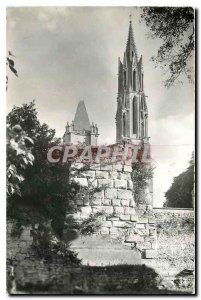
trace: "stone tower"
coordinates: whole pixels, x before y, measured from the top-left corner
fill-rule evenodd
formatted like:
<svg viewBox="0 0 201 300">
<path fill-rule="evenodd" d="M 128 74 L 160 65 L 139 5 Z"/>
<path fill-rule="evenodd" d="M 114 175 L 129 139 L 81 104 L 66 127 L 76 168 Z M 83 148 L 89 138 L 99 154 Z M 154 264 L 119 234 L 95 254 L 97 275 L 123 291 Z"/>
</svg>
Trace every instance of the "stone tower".
<svg viewBox="0 0 201 300">
<path fill-rule="evenodd" d="M 118 70 L 118 92 L 117 101 L 116 124 L 116 142 L 119 143 L 123 141 L 126 142 L 137 144 L 140 142 L 146 143 L 149 140 L 148 135 L 148 111 L 146 102 L 146 98 L 144 90 L 144 76 L 142 56 L 138 59 L 137 51 L 134 39 L 132 24 L 131 20 L 129 26 L 128 38 L 126 48 L 124 55 L 123 61 L 122 63 L 119 57 Z"/>
<path fill-rule="evenodd" d="M 74 120 L 70 125 L 67 121 L 66 129 L 65 133 L 63 137 L 63 142 L 66 143 L 71 143 L 75 144 L 80 143 L 84 143 L 87 145 L 92 145 L 96 146 L 97 145 L 98 133 L 98 128 L 96 123 L 94 126 L 94 123 L 90 124 L 90 123 L 87 111 L 85 105 L 84 101 L 80 101 L 78 104 Z"/>
</svg>

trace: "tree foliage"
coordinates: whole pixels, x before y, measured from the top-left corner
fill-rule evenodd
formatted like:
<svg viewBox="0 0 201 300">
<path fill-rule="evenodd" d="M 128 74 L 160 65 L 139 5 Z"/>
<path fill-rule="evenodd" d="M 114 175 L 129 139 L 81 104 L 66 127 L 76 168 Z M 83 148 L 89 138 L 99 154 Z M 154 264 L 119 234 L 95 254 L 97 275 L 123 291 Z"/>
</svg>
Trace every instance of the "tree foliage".
<svg viewBox="0 0 201 300">
<path fill-rule="evenodd" d="M 60 144 L 60 140 L 55 138 L 55 130 L 49 128 L 47 124 L 40 124 L 38 119 L 34 101 L 27 104 L 23 104 L 22 107 L 14 107 L 7 117 L 7 121 L 11 127 L 20 126 L 25 133 L 33 140 L 33 144 L 32 153 L 35 159 L 32 166 L 27 165 L 26 169 L 24 171 L 24 179 L 20 184 L 21 195 L 15 194 L 8 197 L 8 218 L 15 220 L 19 226 L 29 224 L 40 224 L 50 222 L 55 233 L 61 236 L 63 231 L 65 219 L 65 214 L 69 207 L 68 202 L 76 192 L 77 185 L 69 184 L 68 180 L 69 172 L 69 165 L 54 164 L 47 162 L 47 152 L 49 147 Z"/>
<path fill-rule="evenodd" d="M 152 60 L 155 64 L 155 66 L 159 66 L 163 69 L 165 74 L 167 74 L 167 78 L 164 83 L 166 87 L 172 86 L 178 79 L 181 74 L 185 74 L 190 81 L 192 80 L 192 69 L 190 64 L 190 60 L 192 56 L 194 48 L 194 12 L 193 8 L 189 7 L 144 7 L 142 9 L 141 18 L 145 23 L 150 30 L 150 35 L 153 39 L 157 37 L 161 39 L 162 44 L 158 50 L 157 55 L 152 57 Z"/>
<path fill-rule="evenodd" d="M 166 199 L 167 199 L 165 203 L 164 202 L 164 207 L 188 208 L 193 208 L 194 204 L 193 203 L 194 180 L 194 155 L 192 155 L 192 157 L 189 163 L 189 166 L 186 171 L 182 172 L 181 174 L 174 178 L 173 182 L 171 186 L 165 194 Z"/>
<path fill-rule="evenodd" d="M 13 58 L 11 57 L 15 57 L 9 50 L 8 52 L 8 56 L 6 58 L 6 64 L 9 68 L 12 73 L 16 76 L 18 77 L 18 73 L 15 67 L 15 63 Z M 6 77 L 6 91 L 8 87 L 8 74 Z"/>
<path fill-rule="evenodd" d="M 138 162 L 133 165 L 133 169 L 132 176 L 133 180 L 134 196 L 135 200 L 137 204 L 146 202 L 145 195 L 145 190 L 149 183 L 151 179 L 152 181 L 154 168 L 152 166 L 143 164 L 144 163 Z"/>
<path fill-rule="evenodd" d="M 33 140 L 27 136 L 27 134 L 22 130 L 21 126 L 17 124 L 12 127 L 9 122 L 7 125 L 7 169 L 6 173 L 7 177 L 7 195 L 9 196 L 13 194 L 17 194 L 17 195 L 21 196 L 20 184 L 24 179 L 24 174 L 25 170 L 28 165 L 33 165 L 34 157 L 31 152 L 33 144 Z"/>
</svg>

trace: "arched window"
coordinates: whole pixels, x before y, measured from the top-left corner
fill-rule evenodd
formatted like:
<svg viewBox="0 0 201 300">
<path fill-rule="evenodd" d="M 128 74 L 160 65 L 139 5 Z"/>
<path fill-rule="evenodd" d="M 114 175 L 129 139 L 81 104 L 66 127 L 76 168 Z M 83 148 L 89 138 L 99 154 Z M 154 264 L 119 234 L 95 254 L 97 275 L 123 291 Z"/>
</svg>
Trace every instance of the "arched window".
<svg viewBox="0 0 201 300">
<path fill-rule="evenodd" d="M 125 108 L 127 108 L 127 104 L 126 97 L 124 94 L 124 104 Z"/>
<path fill-rule="evenodd" d="M 133 74 L 133 90 L 136 91 L 136 72 L 134 69 Z"/>
<path fill-rule="evenodd" d="M 144 137 L 144 115 L 142 111 L 141 112 L 141 137 Z"/>
<path fill-rule="evenodd" d="M 132 106 L 133 118 L 133 134 L 137 134 L 137 125 L 136 127 L 137 123 L 136 117 L 137 118 L 135 103 L 135 98 L 133 98 L 133 106 L 132 104 L 133 108 Z"/>
<path fill-rule="evenodd" d="M 144 74 L 142 74 L 141 83 L 142 92 L 144 89 Z"/>
<path fill-rule="evenodd" d="M 144 137 L 144 122 L 141 122 L 141 137 Z"/>
<path fill-rule="evenodd" d="M 125 138 L 126 134 L 126 117 L 124 112 L 123 117 L 123 135 Z"/>
<path fill-rule="evenodd" d="M 126 87 L 126 71 L 124 71 L 124 87 Z"/>
</svg>

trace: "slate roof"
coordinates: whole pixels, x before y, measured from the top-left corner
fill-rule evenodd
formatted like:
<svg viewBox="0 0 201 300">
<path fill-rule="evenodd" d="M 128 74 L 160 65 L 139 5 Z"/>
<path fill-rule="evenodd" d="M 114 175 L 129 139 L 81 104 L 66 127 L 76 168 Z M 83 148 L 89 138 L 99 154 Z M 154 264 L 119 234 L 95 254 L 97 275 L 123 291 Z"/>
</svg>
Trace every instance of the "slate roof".
<svg viewBox="0 0 201 300">
<path fill-rule="evenodd" d="M 86 130 L 90 130 L 90 123 L 87 111 L 85 105 L 84 101 L 80 101 L 78 104 L 74 120 L 74 129 L 77 130 L 81 130 L 85 129 Z"/>
</svg>

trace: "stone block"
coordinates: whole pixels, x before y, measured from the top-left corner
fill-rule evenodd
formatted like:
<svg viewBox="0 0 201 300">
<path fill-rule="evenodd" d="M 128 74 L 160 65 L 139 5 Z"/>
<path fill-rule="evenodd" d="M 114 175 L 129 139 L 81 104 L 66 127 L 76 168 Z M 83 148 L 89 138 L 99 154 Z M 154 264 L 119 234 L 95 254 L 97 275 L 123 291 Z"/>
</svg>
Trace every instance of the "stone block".
<svg viewBox="0 0 201 300">
<path fill-rule="evenodd" d="M 109 235 L 109 228 L 106 227 L 102 227 L 101 230 L 101 234 L 104 235 Z"/>
<path fill-rule="evenodd" d="M 145 227 L 145 225 L 141 223 L 137 223 L 136 225 L 136 229 L 144 229 Z"/>
<path fill-rule="evenodd" d="M 131 215 L 131 221 L 134 222 L 138 222 L 139 217 L 136 215 Z"/>
<path fill-rule="evenodd" d="M 134 215 L 136 213 L 135 208 L 128 207 L 124 207 L 124 214 L 127 215 Z"/>
<path fill-rule="evenodd" d="M 116 199 L 113 199 L 112 201 L 112 205 L 115 206 L 121 206 L 120 200 Z"/>
<path fill-rule="evenodd" d="M 150 223 L 152 224 L 148 223 L 147 226 L 148 229 L 155 229 L 156 228 L 156 224 Z"/>
<path fill-rule="evenodd" d="M 119 216 L 123 214 L 124 214 L 124 208 L 122 207 L 115 206 L 114 209 L 114 216 Z"/>
<path fill-rule="evenodd" d="M 156 222 L 157 221 L 153 218 L 149 218 L 148 221 L 150 224 L 155 224 Z"/>
<path fill-rule="evenodd" d="M 88 186 L 93 188 L 97 188 L 97 179 L 93 178 L 88 178 Z"/>
<path fill-rule="evenodd" d="M 141 236 L 147 236 L 149 234 L 149 230 L 148 230 L 144 228 L 135 228 L 134 231 L 135 229 L 135 233 L 140 235 Z"/>
<path fill-rule="evenodd" d="M 90 164 L 90 169 L 93 170 L 100 170 L 100 164 L 92 164 L 91 166 Z"/>
<path fill-rule="evenodd" d="M 99 206 L 91 208 L 93 209 L 93 213 L 102 212 L 106 214 L 113 214 L 113 206 Z"/>
<path fill-rule="evenodd" d="M 98 179 L 98 187 L 106 187 L 104 188 L 109 187 L 111 187 L 112 189 L 113 185 L 113 180 L 109 179 Z"/>
<path fill-rule="evenodd" d="M 151 241 L 151 248 L 156 250 L 157 248 L 157 241 Z"/>
<path fill-rule="evenodd" d="M 146 236 L 145 239 L 145 241 L 150 241 L 152 243 L 153 241 L 153 243 L 157 241 L 157 240 L 156 236 Z"/>
<path fill-rule="evenodd" d="M 88 182 L 86 178 L 73 178 L 73 181 L 79 185 L 83 187 L 87 187 L 88 186 Z"/>
<path fill-rule="evenodd" d="M 118 180 L 117 178 L 114 182 L 115 184 L 115 188 L 117 188 L 126 189 L 127 187 L 127 181 L 125 180 Z"/>
<path fill-rule="evenodd" d="M 104 197 L 104 190 L 99 190 L 101 191 L 98 191 L 93 194 L 93 198 L 99 199 L 103 199 Z"/>
<path fill-rule="evenodd" d="M 127 180 L 127 189 L 133 190 L 133 184 L 132 180 Z"/>
<path fill-rule="evenodd" d="M 113 169 L 114 171 L 118 171 L 122 172 L 123 168 L 123 165 L 120 163 L 116 163 L 118 164 L 113 164 Z"/>
<path fill-rule="evenodd" d="M 129 234 L 127 237 L 126 235 L 125 242 L 131 243 L 135 242 L 134 243 L 144 242 L 144 237 L 142 236 L 140 236 L 136 234 Z"/>
<path fill-rule="evenodd" d="M 107 221 L 108 220 L 114 221 L 112 220 L 116 221 L 119 220 L 119 216 L 110 216 L 112 217 L 107 217 Z"/>
<path fill-rule="evenodd" d="M 121 200 L 121 205 L 124 206 L 129 206 L 129 200 Z"/>
<path fill-rule="evenodd" d="M 99 179 L 108 179 L 109 175 L 107 171 L 96 171 L 96 178 Z"/>
<path fill-rule="evenodd" d="M 82 163 L 73 163 L 71 167 L 73 169 L 77 169 L 78 170 L 84 167 L 84 164 Z"/>
<path fill-rule="evenodd" d="M 108 188 L 106 189 L 105 190 L 105 197 L 111 199 L 117 198 L 117 189 L 112 188 Z"/>
<path fill-rule="evenodd" d="M 86 215 L 90 215 L 92 211 L 92 208 L 89 206 L 84 206 L 86 207 L 81 207 L 80 210 L 81 216 Z"/>
<path fill-rule="evenodd" d="M 122 173 L 124 172 L 120 173 L 120 179 L 123 180 L 131 180 L 131 174 L 129 173 Z"/>
<path fill-rule="evenodd" d="M 125 221 L 130 221 L 130 215 L 120 215 L 120 220 Z"/>
<path fill-rule="evenodd" d="M 113 225 L 114 227 L 127 228 L 129 227 L 129 224 L 127 222 L 121 221 L 113 221 Z"/>
<path fill-rule="evenodd" d="M 155 250 L 145 250 L 145 258 L 150 259 L 158 257 L 157 256 L 157 251 Z"/>
<path fill-rule="evenodd" d="M 116 179 L 120 176 L 119 175 L 117 171 L 110 171 L 109 174 L 109 178 L 112 179 Z"/>
<path fill-rule="evenodd" d="M 126 172 L 130 172 L 131 174 L 132 170 L 132 167 L 127 165 L 124 165 L 124 171 Z"/>
<path fill-rule="evenodd" d="M 88 178 L 94 178 L 95 176 L 95 171 L 92 171 L 88 170 L 84 172 L 82 172 L 82 176 Z"/>
<path fill-rule="evenodd" d="M 105 206 L 111 206 L 111 199 L 102 199 L 102 205 Z"/>
<path fill-rule="evenodd" d="M 151 247 L 151 243 L 149 242 L 139 242 L 136 244 L 136 248 L 140 250 L 144 250 L 149 249 L 150 251 Z"/>
<path fill-rule="evenodd" d="M 134 200 L 130 200 L 129 206 L 132 207 L 136 207 L 136 204 Z"/>
<path fill-rule="evenodd" d="M 102 225 L 104 227 L 111 228 L 112 226 L 112 222 L 110 221 L 104 221 Z"/>
<path fill-rule="evenodd" d="M 112 171 L 113 169 L 113 168 L 112 164 L 104 164 L 106 165 L 101 165 L 100 168 L 100 170 L 108 171 Z"/>
<path fill-rule="evenodd" d="M 132 191 L 128 190 L 118 189 L 117 193 L 117 197 L 120 199 L 126 199 L 130 200 L 134 198 L 133 197 Z"/>
<path fill-rule="evenodd" d="M 97 198 L 91 200 L 91 205 L 94 206 L 101 206 L 102 202 L 100 198 L 99 199 Z"/>
<path fill-rule="evenodd" d="M 140 217 L 139 220 L 140 223 L 148 223 L 148 218 L 144 217 Z"/>
</svg>

